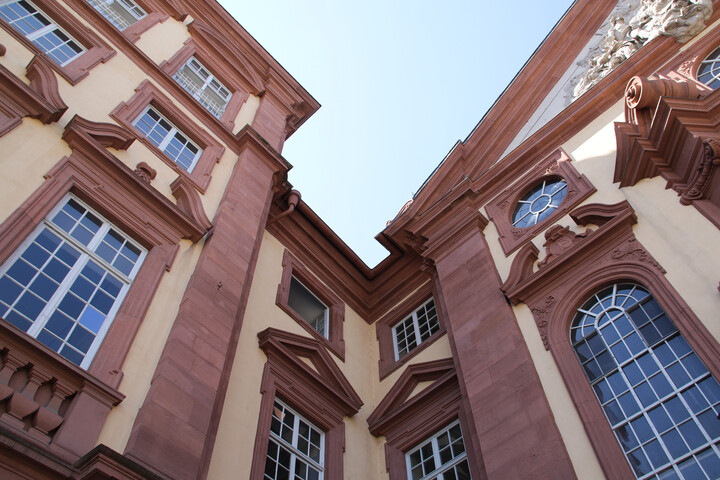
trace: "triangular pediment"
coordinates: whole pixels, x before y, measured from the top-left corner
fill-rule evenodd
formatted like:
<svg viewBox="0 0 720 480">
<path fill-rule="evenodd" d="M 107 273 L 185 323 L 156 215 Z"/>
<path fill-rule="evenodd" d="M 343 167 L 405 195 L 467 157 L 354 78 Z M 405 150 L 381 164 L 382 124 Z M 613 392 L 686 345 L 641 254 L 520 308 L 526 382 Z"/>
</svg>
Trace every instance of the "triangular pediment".
<svg viewBox="0 0 720 480">
<path fill-rule="evenodd" d="M 341 407 L 344 414 L 350 416 L 358 412 L 363 403 L 359 396 L 352 387 L 322 343 L 315 338 L 307 337 L 272 328 L 267 328 L 258 334 L 259 346 L 265 353 L 273 365 L 282 365 L 282 372 L 286 375 L 291 376 L 303 383 L 321 391 L 328 400 L 333 399 Z"/>
<path fill-rule="evenodd" d="M 411 365 L 407 367 L 387 394 L 368 418 L 368 422 L 371 433 L 377 436 L 384 435 L 390 426 L 413 414 L 416 408 L 435 395 L 450 388 L 457 388 L 457 378 L 453 360 L 450 358 Z"/>
</svg>

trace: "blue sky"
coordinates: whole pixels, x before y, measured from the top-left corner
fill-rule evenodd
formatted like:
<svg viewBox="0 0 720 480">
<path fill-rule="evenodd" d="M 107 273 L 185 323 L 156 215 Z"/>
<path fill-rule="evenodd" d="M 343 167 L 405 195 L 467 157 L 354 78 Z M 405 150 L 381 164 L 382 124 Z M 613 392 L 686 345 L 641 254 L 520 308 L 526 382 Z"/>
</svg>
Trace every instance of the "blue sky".
<svg viewBox="0 0 720 480">
<path fill-rule="evenodd" d="M 349 2 L 341 0 L 264 0 L 260 2 L 221 0 L 222 4 L 261 45 L 323 105 L 286 143 L 282 155 L 294 166 L 288 178 L 311 208 L 372 268 L 388 254 L 374 238 L 412 196 L 459 139 L 463 141 L 571 4 L 572 0 L 492 2 L 485 0 L 370 0 Z"/>
</svg>

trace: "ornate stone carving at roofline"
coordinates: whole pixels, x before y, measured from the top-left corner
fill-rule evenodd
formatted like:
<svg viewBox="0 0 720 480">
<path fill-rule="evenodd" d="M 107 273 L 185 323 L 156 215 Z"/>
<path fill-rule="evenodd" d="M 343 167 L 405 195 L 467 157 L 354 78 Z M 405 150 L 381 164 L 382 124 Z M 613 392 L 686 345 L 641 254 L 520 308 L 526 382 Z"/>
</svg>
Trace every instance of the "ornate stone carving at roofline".
<svg viewBox="0 0 720 480">
<path fill-rule="evenodd" d="M 604 37 L 582 62 L 588 62 L 588 68 L 582 76 L 571 81 L 574 86 L 573 99 L 577 98 L 591 88 L 651 40 L 661 35 L 674 37 L 679 43 L 685 43 L 703 30 L 713 11 L 711 0 L 626 0 L 619 3 L 609 21 L 602 26 L 599 32 L 606 32 Z M 633 16 L 627 21 L 627 15 Z"/>
</svg>

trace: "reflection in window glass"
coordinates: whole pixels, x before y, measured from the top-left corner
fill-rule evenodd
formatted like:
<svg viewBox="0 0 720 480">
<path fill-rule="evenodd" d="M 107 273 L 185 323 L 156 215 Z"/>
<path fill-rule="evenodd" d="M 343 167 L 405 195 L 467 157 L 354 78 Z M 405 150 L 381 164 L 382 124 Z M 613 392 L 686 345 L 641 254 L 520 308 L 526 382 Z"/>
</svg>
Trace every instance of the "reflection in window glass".
<svg viewBox="0 0 720 480">
<path fill-rule="evenodd" d="M 295 479 L 322 480 L 324 470 L 324 433 L 308 421 L 281 402 L 275 399 L 263 479 L 276 480 L 293 478 Z"/>
<path fill-rule="evenodd" d="M 26 0 L 0 1 L 0 17 L 10 24 L 11 26 L 39 48 L 60 66 L 65 66 L 82 54 L 85 50 L 83 46 L 52 21 L 49 16 L 40 10 L 33 4 Z"/>
<path fill-rule="evenodd" d="M 151 106 L 148 106 L 138 118 L 132 123 L 151 143 L 158 147 L 161 151 L 182 168 L 191 173 L 203 151 L 182 132 Z"/>
<path fill-rule="evenodd" d="M 69 197 L 52 212 L 36 231 L 0 269 L 0 317 L 32 336 L 74 363 L 86 367 L 97 349 L 145 255 L 145 251 L 134 243 L 125 235 L 73 197 Z"/>
<path fill-rule="evenodd" d="M 435 479 L 442 480 L 469 480 L 471 477 L 463 438 L 459 422 L 456 421 L 421 444 L 406 454 L 406 463 L 408 479 L 415 480 Z"/>
<path fill-rule="evenodd" d="M 520 228 L 532 226 L 538 223 L 552 214 L 561 203 L 565 196 L 567 189 L 567 185 L 565 181 L 561 179 L 547 179 L 524 195 L 517 205 L 512 218 L 513 226 Z"/>
<path fill-rule="evenodd" d="M 428 339 L 440 329 L 440 325 L 433 298 L 430 298 L 410 315 L 396 324 L 393 328 L 393 337 L 395 352 L 395 359 L 398 360 L 406 355 L 424 341 Z"/>
<path fill-rule="evenodd" d="M 571 327 L 570 336 L 574 349 L 623 451 L 636 476 L 643 479 L 720 479 L 720 419 L 720 387 L 656 300 L 645 288 L 634 284 L 615 284 L 596 293 L 578 310 Z"/>
<path fill-rule="evenodd" d="M 132 0 L 86 0 L 99 12 L 119 30 L 124 30 L 146 16 L 145 11 Z"/>
<path fill-rule="evenodd" d="M 194 97 L 201 104 L 215 116 L 219 118 L 221 117 L 230 99 L 231 95 L 230 91 L 206 68 L 193 56 L 174 74 L 174 79 Z"/>
<path fill-rule="evenodd" d="M 697 72 L 697 80 L 713 89 L 720 87 L 720 46 L 710 54 L 706 59 L 702 61 L 700 67 Z"/>
</svg>

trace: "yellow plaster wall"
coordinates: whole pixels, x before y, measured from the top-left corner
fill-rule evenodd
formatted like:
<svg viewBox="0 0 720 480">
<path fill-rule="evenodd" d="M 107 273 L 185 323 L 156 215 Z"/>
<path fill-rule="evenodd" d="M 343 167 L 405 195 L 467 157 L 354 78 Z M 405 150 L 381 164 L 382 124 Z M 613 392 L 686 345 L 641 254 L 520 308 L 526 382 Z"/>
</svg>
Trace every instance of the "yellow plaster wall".
<svg viewBox="0 0 720 480">
<path fill-rule="evenodd" d="M 716 339 L 720 339 L 720 326 L 717 321 L 720 308 L 720 297 L 717 293 L 720 268 L 720 231 L 692 206 L 681 206 L 677 192 L 665 188 L 666 182 L 659 176 L 649 179 L 645 179 L 630 187 L 618 188 L 618 184 L 611 184 L 615 160 L 615 138 L 613 121 L 624 122 L 623 106 L 621 102 L 601 117 L 564 146 L 570 154 L 578 171 L 586 175 L 599 191 L 585 202 L 614 203 L 625 199 L 633 206 L 639 222 L 633 227 L 634 235 L 667 272 L 665 276 Z"/>
<path fill-rule="evenodd" d="M 190 37 L 189 33 L 184 23 L 168 17 L 168 19 L 143 33 L 141 38 L 136 42 L 136 46 L 142 50 L 145 54 L 157 64 L 170 59 L 183 45 Z"/>
<path fill-rule="evenodd" d="M 122 102 L 129 100 L 135 94 L 135 88 L 148 76 L 121 52 L 117 51 L 108 61 L 93 68 L 87 77 L 74 86 L 55 73 L 61 97 L 70 108 L 58 122 L 47 125 L 31 118 L 24 118 L 19 126 L 0 138 L 0 151 L 4 152 L 0 160 L 5 181 L 0 193 L 0 221 L 6 220 L 44 181 L 43 176 L 63 157 L 72 153 L 61 137 L 66 125 L 75 114 L 93 121 L 116 123 L 109 116 L 110 112 Z M 184 292 L 197 262 L 204 242 L 193 243 L 182 241 L 172 269 L 164 275 L 134 342 L 129 351 L 123 369 L 124 376 L 119 389 L 127 398 L 111 412 L 97 441 L 122 453 L 127 442 L 133 422 L 149 388 L 151 379 L 177 312 Z M 158 63 L 169 58 L 181 47 L 188 36 L 186 27 L 182 23 L 169 19 L 144 33 L 138 45 Z M 174 202 L 169 185 L 177 178 L 177 174 L 138 140 L 126 151 L 109 150 L 132 170 L 143 160 L 158 171 L 151 185 Z M 214 216 L 237 157 L 227 148 L 212 172 L 213 180 L 201 199 L 209 218 Z M 0 41 L 7 49 L 7 54 L 0 58 L 0 63 L 26 82 L 25 67 L 33 57 L 32 53 L 0 28 Z M 253 101 L 243 115 L 251 119 Z M 192 121 L 196 121 L 183 106 L 176 104 Z"/>
<path fill-rule="evenodd" d="M 98 439 L 98 444 L 102 443 L 119 452 L 124 451 L 131 432 L 134 421 L 150 387 L 151 380 L 177 313 L 183 296 L 203 247 L 204 240 L 193 244 L 189 241 L 183 240 L 170 272 L 164 275 L 123 365 L 124 376 L 119 389 L 126 397 L 121 404 L 111 410 Z"/>
<path fill-rule="evenodd" d="M 270 326 L 304 336 L 309 334 L 275 304 L 277 289 L 282 277 L 282 260 L 285 248 L 278 240 L 266 232 L 263 239 L 254 276 L 228 391 L 209 472 L 209 479 L 222 479 L 247 475 L 252 459 L 261 399 L 259 388 L 266 359 L 264 353 L 258 347 L 257 333 Z M 369 468 L 375 471 L 383 448 L 382 442 L 368 433 L 366 419 L 374 407 L 374 387 L 370 370 L 367 364 L 377 365 L 377 359 L 371 347 L 374 337 L 374 327 L 370 326 L 351 309 L 346 306 L 344 328 L 345 348 L 345 362 L 330 354 L 365 404 L 354 417 L 345 419 L 345 439 L 347 451 L 354 453 L 344 456 L 345 478 L 361 480 L 367 478 Z"/>
<path fill-rule="evenodd" d="M 71 153 L 67 145 L 60 137 L 63 129 L 56 124 L 44 125 L 40 121 L 26 117 L 22 123 L 13 129 L 10 133 L 0 137 L 0 167 L 3 179 L 3 186 L 0 190 L 0 222 L 4 220 L 18 208 L 44 181 L 43 177 L 59 159 Z"/>
<path fill-rule="evenodd" d="M 0 44 L 6 47 L 6 54 L 0 58 L 0 64 L 17 76 L 29 83 L 25 78 L 26 67 L 34 55 L 23 45 L 3 29 L 0 29 Z"/>
<path fill-rule="evenodd" d="M 720 340 L 720 326 L 717 321 L 717 313 L 720 309 L 720 298 L 716 291 L 720 266 L 720 257 L 716 253 L 720 248 L 720 231 L 692 207 L 680 206 L 677 194 L 665 188 L 665 181 L 659 177 L 643 180 L 633 187 L 620 188 L 613 181 L 616 152 L 614 122 L 624 122 L 624 106 L 621 100 L 561 147 L 570 155 L 576 169 L 588 178 L 598 191 L 582 203 L 603 203 L 610 204 L 626 200 L 632 205 L 638 217 L 638 223 L 632 228 L 637 238 L 667 271 L 667 279 L 716 338 Z M 532 314 L 526 305 L 522 304 L 513 308 L 567 449 L 580 479 L 599 479 L 604 477 L 589 440 L 552 356 L 543 346 Z M 506 258 L 499 244 L 497 231 L 491 221 L 485 230 L 485 235 L 502 280 L 506 279 L 516 253 Z M 579 232 L 586 227 L 578 227 L 568 215 L 555 222 Z M 540 260 L 544 255 L 544 231 L 532 240 L 540 250 Z"/>
<path fill-rule="evenodd" d="M 234 122 L 235 127 L 234 128 L 233 133 L 237 134 L 241 129 L 247 125 L 251 125 L 253 121 L 260 104 L 260 98 L 250 94 L 238 113 Z"/>
</svg>

